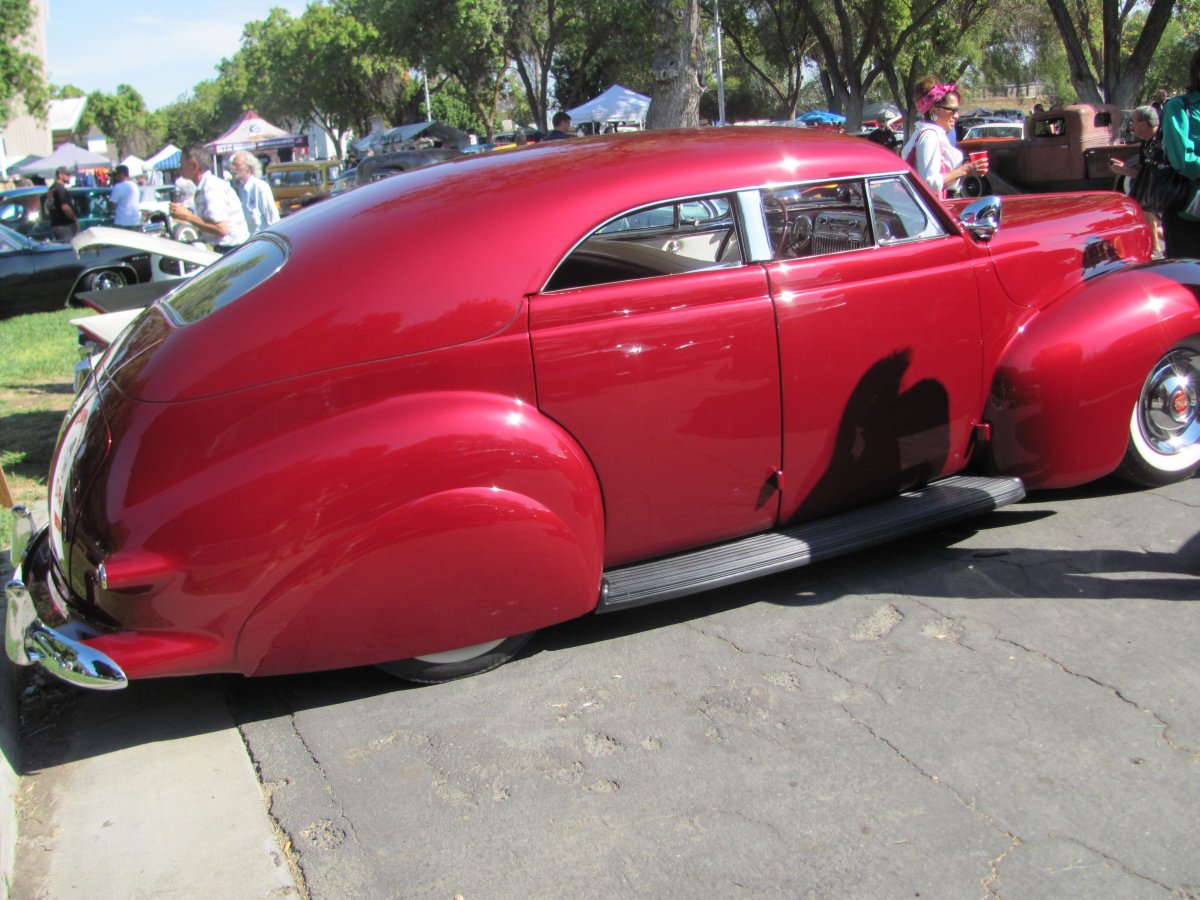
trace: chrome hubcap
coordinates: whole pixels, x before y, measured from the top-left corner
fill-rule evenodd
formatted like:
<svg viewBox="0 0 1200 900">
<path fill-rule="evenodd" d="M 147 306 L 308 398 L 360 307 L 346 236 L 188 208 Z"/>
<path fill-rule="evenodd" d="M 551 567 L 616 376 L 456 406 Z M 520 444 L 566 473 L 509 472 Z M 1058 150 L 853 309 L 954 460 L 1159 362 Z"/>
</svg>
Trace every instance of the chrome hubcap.
<svg viewBox="0 0 1200 900">
<path fill-rule="evenodd" d="M 1151 448 L 1164 455 L 1175 455 L 1188 449 L 1200 441 L 1200 418 L 1197 413 L 1200 402 L 1200 353 L 1187 349 L 1177 349 L 1165 356 L 1151 373 L 1143 390 L 1139 406 L 1138 424 L 1142 435 Z"/>
<path fill-rule="evenodd" d="M 443 652 L 430 654 L 416 657 L 420 661 L 439 664 L 448 664 L 465 662 L 492 650 L 503 643 L 503 639 Z"/>
</svg>

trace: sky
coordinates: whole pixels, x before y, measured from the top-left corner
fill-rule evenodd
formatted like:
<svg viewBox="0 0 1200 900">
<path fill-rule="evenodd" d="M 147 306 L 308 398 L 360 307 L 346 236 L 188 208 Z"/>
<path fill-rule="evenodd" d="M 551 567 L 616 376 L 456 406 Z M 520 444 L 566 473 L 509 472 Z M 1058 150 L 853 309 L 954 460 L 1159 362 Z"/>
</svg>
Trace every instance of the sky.
<svg viewBox="0 0 1200 900">
<path fill-rule="evenodd" d="M 196 83 L 216 77 L 216 67 L 220 60 L 237 52 L 245 22 L 265 19 L 272 7 L 282 7 L 293 15 L 301 15 L 308 0 L 104 0 L 48 0 L 49 16 L 47 25 L 48 81 L 56 85 L 72 84 L 88 93 L 97 90 L 112 93 L 120 83 L 129 84 L 141 94 L 149 110 L 155 110 L 190 92 Z"/>
</svg>

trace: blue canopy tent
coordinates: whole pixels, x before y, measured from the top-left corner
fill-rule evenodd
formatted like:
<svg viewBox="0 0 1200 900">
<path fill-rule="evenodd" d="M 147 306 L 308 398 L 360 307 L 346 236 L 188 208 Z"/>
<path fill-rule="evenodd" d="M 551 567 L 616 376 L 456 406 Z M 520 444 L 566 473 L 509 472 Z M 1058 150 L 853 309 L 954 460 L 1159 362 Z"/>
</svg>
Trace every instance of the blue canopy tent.
<svg viewBox="0 0 1200 900">
<path fill-rule="evenodd" d="M 834 125 L 846 122 L 846 116 L 826 111 L 820 111 L 814 110 L 803 113 L 797 116 L 797 121 L 803 122 L 807 124 L 818 125 Z"/>
</svg>

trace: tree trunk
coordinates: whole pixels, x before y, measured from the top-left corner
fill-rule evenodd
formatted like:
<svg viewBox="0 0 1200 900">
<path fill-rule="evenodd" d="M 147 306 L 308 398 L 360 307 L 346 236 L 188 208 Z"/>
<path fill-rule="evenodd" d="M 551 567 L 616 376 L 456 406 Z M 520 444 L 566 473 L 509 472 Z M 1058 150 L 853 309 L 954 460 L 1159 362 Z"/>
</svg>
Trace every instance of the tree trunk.
<svg viewBox="0 0 1200 900">
<path fill-rule="evenodd" d="M 1153 0 L 1133 50 L 1128 57 L 1122 58 L 1123 35 L 1125 20 L 1121 15 L 1116 0 L 1105 0 L 1102 9 L 1101 72 L 1094 71 L 1084 45 L 1087 35 L 1081 34 L 1065 0 L 1046 0 L 1064 43 L 1070 67 L 1070 77 L 1081 102 L 1088 103 L 1106 102 L 1125 108 L 1132 105 L 1174 7 L 1175 0 Z"/>
<path fill-rule="evenodd" d="M 699 0 L 656 0 L 655 22 L 657 41 L 653 64 L 655 80 L 646 125 L 648 129 L 697 126 L 699 122 L 699 108 L 705 59 L 704 45 L 700 30 Z"/>
</svg>

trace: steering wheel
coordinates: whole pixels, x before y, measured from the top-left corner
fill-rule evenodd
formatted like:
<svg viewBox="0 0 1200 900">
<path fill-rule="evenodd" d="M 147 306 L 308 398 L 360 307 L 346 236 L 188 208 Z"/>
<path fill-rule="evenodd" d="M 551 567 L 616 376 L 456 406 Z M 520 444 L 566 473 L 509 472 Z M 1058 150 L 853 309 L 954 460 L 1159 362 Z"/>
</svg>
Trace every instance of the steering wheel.
<svg viewBox="0 0 1200 900">
<path fill-rule="evenodd" d="M 801 213 L 793 220 L 790 229 L 785 229 L 785 246 L 781 252 L 789 256 L 800 256 L 808 249 L 813 237 L 813 225 L 811 217 L 807 214 Z"/>
</svg>

